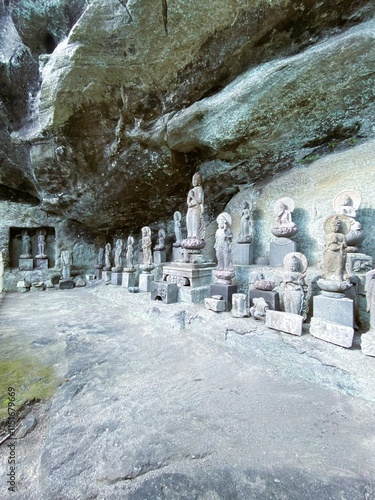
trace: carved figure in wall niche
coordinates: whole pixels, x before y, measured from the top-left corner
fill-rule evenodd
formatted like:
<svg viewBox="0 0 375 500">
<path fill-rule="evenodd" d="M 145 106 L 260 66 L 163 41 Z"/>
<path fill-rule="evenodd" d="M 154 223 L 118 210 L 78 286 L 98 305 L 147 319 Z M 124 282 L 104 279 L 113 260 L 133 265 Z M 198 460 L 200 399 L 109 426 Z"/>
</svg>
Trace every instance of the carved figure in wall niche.
<svg viewBox="0 0 375 500">
<path fill-rule="evenodd" d="M 324 269 L 325 279 L 328 280 L 343 281 L 346 261 L 346 244 L 345 235 L 350 229 L 350 222 L 349 218 L 343 215 L 335 215 L 327 218 L 324 225 L 324 230 L 326 235 L 325 239 L 324 258 Z"/>
<path fill-rule="evenodd" d="M 45 229 L 41 229 L 37 231 L 38 241 L 38 255 L 36 255 L 36 258 L 45 258 L 47 257 L 45 253 L 45 241 L 46 231 Z"/>
<path fill-rule="evenodd" d="M 122 269 L 122 258 L 123 244 L 123 240 L 121 239 L 117 239 L 115 245 L 115 254 L 114 258 L 115 262 L 115 266 L 116 270 L 119 269 L 123 270 Z"/>
<path fill-rule="evenodd" d="M 20 257 L 23 258 L 31 258 L 31 240 L 27 230 L 26 229 L 21 231 L 22 239 L 22 253 Z"/>
<path fill-rule="evenodd" d="M 240 228 L 240 234 L 237 240 L 238 243 L 250 243 L 252 238 L 251 237 L 251 226 L 250 222 L 252 206 L 252 202 L 243 201 L 243 207 L 241 215 Z"/>
<path fill-rule="evenodd" d="M 275 205 L 274 210 L 277 217 L 276 218 L 274 226 L 271 230 L 272 234 L 278 237 L 292 237 L 299 231 L 292 219 L 292 214 L 294 210 L 295 205 L 292 199 L 287 197 L 283 197 L 278 200 Z"/>
<path fill-rule="evenodd" d="M 134 259 L 134 239 L 132 236 L 128 236 L 127 243 L 126 259 L 126 263 L 127 267 L 126 270 L 130 271 L 134 270 L 133 257 Z"/>
<path fill-rule="evenodd" d="M 162 251 L 165 250 L 165 241 L 166 233 L 164 229 L 162 227 L 158 232 L 158 240 L 157 244 L 154 249 L 158 251 Z"/>
<path fill-rule="evenodd" d="M 180 212 L 176 211 L 174 214 L 174 229 L 176 241 L 173 244 L 174 247 L 180 247 L 181 245 L 182 239 L 181 222 L 182 216 Z"/>
<path fill-rule="evenodd" d="M 107 243 L 105 246 L 105 265 L 103 269 L 103 270 L 108 271 L 112 270 L 111 269 L 111 252 L 112 248 L 110 243 Z"/>
<path fill-rule="evenodd" d="M 143 260 L 143 264 L 149 266 L 151 266 L 152 262 L 152 252 L 151 248 L 152 244 L 151 237 L 151 231 L 150 227 L 146 226 L 141 229 L 142 235 L 142 240 Z"/>
<path fill-rule="evenodd" d="M 284 308 L 285 312 L 293 313 L 303 316 L 304 320 L 307 318 L 307 305 L 305 300 L 305 296 L 307 289 L 304 278 L 305 278 L 305 272 L 307 268 L 307 259 L 302 253 L 296 252 L 291 252 L 285 256 L 283 261 L 284 269 L 283 280 L 282 280 L 284 291 Z"/>
<path fill-rule="evenodd" d="M 204 239 L 205 235 L 205 225 L 203 217 L 204 209 L 204 192 L 202 186 L 202 179 L 200 173 L 195 173 L 192 180 L 193 188 L 189 190 L 187 198 L 187 206 L 188 206 L 186 218 L 187 232 L 187 238 L 182 243 L 183 247 L 191 249 L 200 249 L 204 247 L 205 243 Z"/>
<path fill-rule="evenodd" d="M 356 190 L 348 190 L 340 193 L 334 198 L 333 203 L 334 208 L 337 214 L 344 215 L 350 218 L 351 226 L 350 231 L 346 234 L 347 252 L 358 252 L 360 245 L 364 239 L 365 235 L 360 224 L 356 219 L 356 214 L 361 202 L 361 196 Z"/>
<path fill-rule="evenodd" d="M 62 269 L 61 274 L 63 279 L 70 279 L 71 275 L 72 255 L 70 251 L 69 250 L 65 250 L 61 252 L 61 261 Z"/>
</svg>

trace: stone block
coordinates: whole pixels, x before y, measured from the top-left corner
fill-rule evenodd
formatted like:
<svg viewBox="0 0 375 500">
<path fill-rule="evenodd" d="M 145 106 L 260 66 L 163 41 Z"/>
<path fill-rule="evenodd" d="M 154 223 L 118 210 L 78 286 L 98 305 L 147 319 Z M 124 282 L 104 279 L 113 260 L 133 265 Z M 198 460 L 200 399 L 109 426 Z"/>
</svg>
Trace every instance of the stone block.
<svg viewBox="0 0 375 500">
<path fill-rule="evenodd" d="M 48 269 L 48 258 L 36 258 L 36 269 Z"/>
<path fill-rule="evenodd" d="M 354 326 L 354 304 L 353 300 L 345 297 L 343 298 L 337 298 L 319 295 L 313 297 L 313 314 L 314 318 L 323 319 L 327 321 L 344 325 L 353 328 Z"/>
<path fill-rule="evenodd" d="M 268 291 L 255 289 L 251 289 L 249 292 L 249 308 L 254 305 L 253 300 L 255 298 L 263 298 L 266 302 L 271 310 L 280 311 L 280 306 L 279 293 L 276 291 Z"/>
<path fill-rule="evenodd" d="M 37 283 L 32 283 L 31 286 L 30 291 L 35 292 L 45 291 L 46 287 L 44 283 L 42 282 L 35 282 Z"/>
<path fill-rule="evenodd" d="M 284 238 L 280 237 L 270 243 L 269 265 L 273 267 L 278 267 L 283 266 L 283 260 L 286 255 L 291 252 L 296 252 L 296 243 L 289 238 Z"/>
<path fill-rule="evenodd" d="M 150 287 L 151 296 L 151 300 L 155 300 L 160 299 L 166 304 L 173 303 L 177 302 L 178 296 L 178 285 L 175 283 L 169 283 L 165 281 L 152 281 Z"/>
<path fill-rule="evenodd" d="M 181 260 L 181 247 L 173 247 L 173 252 L 172 256 L 173 258 L 173 262 L 176 262 Z"/>
<path fill-rule="evenodd" d="M 272 310 L 266 310 L 266 325 L 270 328 L 294 335 L 298 336 L 302 336 L 303 321 L 303 317 L 296 314 L 278 311 Z"/>
<path fill-rule="evenodd" d="M 210 286 L 210 296 L 217 295 L 221 295 L 226 304 L 226 309 L 227 311 L 231 311 L 232 307 L 232 298 L 233 294 L 237 292 L 237 285 L 214 284 L 213 284 L 211 285 Z"/>
<path fill-rule="evenodd" d="M 247 308 L 247 299 L 246 294 L 240 293 L 234 293 L 232 296 L 232 308 L 231 312 L 233 317 L 247 317 L 249 314 Z"/>
<path fill-rule="evenodd" d="M 136 286 L 135 285 L 135 272 L 128 272 L 124 271 L 122 274 L 122 287 L 127 288 Z"/>
<path fill-rule="evenodd" d="M 32 271 L 33 269 L 33 259 L 31 258 L 20 258 L 19 261 L 19 270 L 22 271 Z"/>
<path fill-rule="evenodd" d="M 375 330 L 371 329 L 373 330 L 368 331 L 368 332 L 361 335 L 361 349 L 364 354 L 370 356 L 375 356 Z"/>
<path fill-rule="evenodd" d="M 98 280 L 102 279 L 102 275 L 103 271 L 102 268 L 95 268 L 94 271 L 95 275 Z"/>
<path fill-rule="evenodd" d="M 150 291 L 151 283 L 154 279 L 154 278 L 153 274 L 148 273 L 150 274 L 141 273 L 139 276 L 139 288 L 141 292 L 148 292 Z"/>
<path fill-rule="evenodd" d="M 246 244 L 248 243 L 239 244 L 237 243 L 233 245 L 233 263 L 236 265 L 249 265 L 253 264 L 253 248 L 252 244 Z"/>
<path fill-rule="evenodd" d="M 89 281 L 94 281 L 96 279 L 96 275 L 94 274 L 86 274 L 86 280 Z"/>
<path fill-rule="evenodd" d="M 111 281 L 111 277 L 112 271 L 104 271 L 103 269 L 102 274 L 102 280 L 106 282 Z"/>
<path fill-rule="evenodd" d="M 17 289 L 19 293 L 24 293 L 29 291 L 30 289 L 30 283 L 24 280 L 21 280 L 17 282 Z"/>
<path fill-rule="evenodd" d="M 349 348 L 352 346 L 354 334 L 354 330 L 352 327 L 341 324 L 323 319 L 314 317 L 312 316 L 310 326 L 310 334 L 315 337 L 322 340 L 338 345 L 342 347 Z"/>
<path fill-rule="evenodd" d="M 153 255 L 153 262 L 156 264 L 160 264 L 166 262 L 166 251 L 164 250 L 154 250 Z"/>
<path fill-rule="evenodd" d="M 122 272 L 112 272 L 111 277 L 111 284 L 116 285 L 118 285 L 117 286 L 122 284 Z"/>
<path fill-rule="evenodd" d="M 210 296 L 210 286 L 195 287 L 195 288 L 188 286 L 179 286 L 178 289 L 178 301 L 181 302 L 197 304 L 204 304 L 204 299 Z"/>
<path fill-rule="evenodd" d="M 59 289 L 61 290 L 65 290 L 74 288 L 74 281 L 70 279 L 64 279 L 59 281 Z"/>
<path fill-rule="evenodd" d="M 218 299 L 210 297 L 211 298 L 205 298 L 204 300 L 204 304 L 205 308 L 216 312 L 224 312 L 226 309 L 226 302 L 223 300 Z"/>
</svg>

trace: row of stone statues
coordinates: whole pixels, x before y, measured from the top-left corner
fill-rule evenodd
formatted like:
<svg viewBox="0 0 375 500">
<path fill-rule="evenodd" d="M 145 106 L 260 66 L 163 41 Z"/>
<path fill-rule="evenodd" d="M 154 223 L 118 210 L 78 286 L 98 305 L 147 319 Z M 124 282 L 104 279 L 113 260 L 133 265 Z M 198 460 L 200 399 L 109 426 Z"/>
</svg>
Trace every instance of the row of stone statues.
<svg viewBox="0 0 375 500">
<path fill-rule="evenodd" d="M 31 239 L 27 229 L 21 230 L 22 244 L 22 252 L 20 258 L 28 259 L 32 257 L 31 250 Z M 47 232 L 45 229 L 38 229 L 36 235 L 37 233 L 38 249 L 38 254 L 34 257 L 39 258 L 46 258 L 47 256 L 45 253 L 46 236 Z"/>
</svg>

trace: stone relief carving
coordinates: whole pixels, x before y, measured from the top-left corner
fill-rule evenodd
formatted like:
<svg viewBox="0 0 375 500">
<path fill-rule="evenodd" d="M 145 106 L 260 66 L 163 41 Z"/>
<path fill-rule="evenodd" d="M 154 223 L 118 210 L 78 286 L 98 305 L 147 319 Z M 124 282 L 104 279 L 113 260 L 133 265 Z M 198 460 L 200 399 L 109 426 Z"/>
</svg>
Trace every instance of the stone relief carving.
<svg viewBox="0 0 375 500">
<path fill-rule="evenodd" d="M 271 231 L 274 236 L 278 237 L 282 237 L 289 238 L 295 235 L 299 231 L 292 219 L 292 214 L 294 210 L 295 206 L 294 201 L 288 197 L 284 197 L 279 199 L 276 203 L 274 207 L 274 211 L 277 217 L 276 217 L 274 225 Z"/>
</svg>

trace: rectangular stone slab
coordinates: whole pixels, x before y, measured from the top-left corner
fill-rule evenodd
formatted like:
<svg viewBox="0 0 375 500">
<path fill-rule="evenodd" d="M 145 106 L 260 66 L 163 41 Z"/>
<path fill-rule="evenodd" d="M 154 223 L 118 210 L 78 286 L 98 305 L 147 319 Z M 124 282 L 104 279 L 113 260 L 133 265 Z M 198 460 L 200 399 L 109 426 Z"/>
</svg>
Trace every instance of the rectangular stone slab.
<svg viewBox="0 0 375 500">
<path fill-rule="evenodd" d="M 270 310 L 266 310 L 266 325 L 270 328 L 295 335 L 300 336 L 302 335 L 303 317 L 296 314 L 278 311 Z"/>
<path fill-rule="evenodd" d="M 122 272 L 112 272 L 111 277 L 111 284 L 116 285 L 121 285 L 122 283 Z"/>
<path fill-rule="evenodd" d="M 153 262 L 157 264 L 160 264 L 166 262 L 166 252 L 165 250 L 161 251 L 159 250 L 155 250 L 153 253 Z"/>
<path fill-rule="evenodd" d="M 33 259 L 31 258 L 20 258 L 19 261 L 19 270 L 22 271 L 32 271 L 33 269 Z"/>
<path fill-rule="evenodd" d="M 48 258 L 36 258 L 36 268 L 39 269 L 48 269 Z"/>
<path fill-rule="evenodd" d="M 235 245 L 234 243 L 233 254 L 233 263 L 236 265 L 249 265 L 253 264 L 253 248 L 252 244 L 248 244 L 246 243 L 240 244 L 236 243 Z"/>
<path fill-rule="evenodd" d="M 313 296 L 313 314 L 314 318 L 319 318 L 330 322 L 337 323 L 350 327 L 354 327 L 354 304 L 352 299 L 346 298 L 333 298 L 321 295 Z"/>
<path fill-rule="evenodd" d="M 135 285 L 135 272 L 130 273 L 125 271 L 125 272 L 122 273 L 122 287 L 127 288 L 136 286 Z"/>
<path fill-rule="evenodd" d="M 329 321 L 319 318 L 312 317 L 310 325 L 310 334 L 315 337 L 322 340 L 338 345 L 342 347 L 349 348 L 352 346 L 354 334 L 354 330 L 352 327 Z"/>
<path fill-rule="evenodd" d="M 211 297 L 212 298 L 205 298 L 204 301 L 205 308 L 211 310 L 215 312 L 224 312 L 226 309 L 226 304 L 224 300 L 218 300 Z"/>
</svg>

